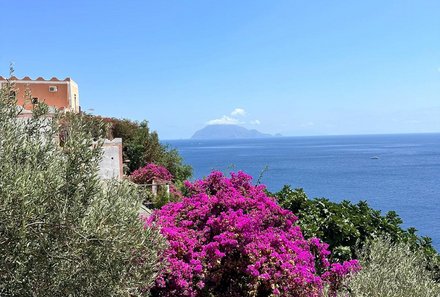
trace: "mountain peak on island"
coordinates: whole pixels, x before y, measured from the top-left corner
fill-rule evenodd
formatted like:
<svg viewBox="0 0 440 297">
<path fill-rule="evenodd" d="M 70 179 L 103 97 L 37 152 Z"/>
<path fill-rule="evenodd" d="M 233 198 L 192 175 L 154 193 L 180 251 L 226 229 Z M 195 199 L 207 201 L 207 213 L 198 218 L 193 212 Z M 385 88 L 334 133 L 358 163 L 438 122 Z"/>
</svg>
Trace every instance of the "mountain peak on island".
<svg viewBox="0 0 440 297">
<path fill-rule="evenodd" d="M 273 135 L 262 133 L 254 129 L 247 129 L 243 127 L 236 125 L 217 124 L 215 125 L 209 125 L 195 132 L 191 139 L 236 139 L 263 138 L 270 137 Z"/>
</svg>

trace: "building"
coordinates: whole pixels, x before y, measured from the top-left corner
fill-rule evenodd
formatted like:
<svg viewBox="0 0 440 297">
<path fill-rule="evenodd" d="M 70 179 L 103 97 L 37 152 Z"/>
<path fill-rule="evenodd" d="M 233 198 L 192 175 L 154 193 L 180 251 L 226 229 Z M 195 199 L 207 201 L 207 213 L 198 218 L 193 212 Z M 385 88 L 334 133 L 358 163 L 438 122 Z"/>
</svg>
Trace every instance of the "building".
<svg viewBox="0 0 440 297">
<path fill-rule="evenodd" d="M 45 80 L 44 78 L 40 77 L 34 80 L 26 76 L 22 80 L 12 76 L 9 80 L 14 83 L 17 90 L 16 96 L 18 105 L 23 106 L 27 110 L 31 110 L 33 105 L 39 102 L 45 102 L 49 107 L 53 107 L 60 110 L 75 112 L 80 112 L 78 85 L 70 78 L 60 80 L 54 77 L 49 80 Z M 5 78 L 0 75 L 0 85 L 6 82 Z M 26 96 L 26 90 L 29 90 L 31 97 Z"/>
<path fill-rule="evenodd" d="M 21 80 L 13 76 L 8 80 L 15 84 L 15 92 L 17 104 L 24 107 L 18 116 L 24 124 L 32 115 L 32 111 L 33 105 L 39 102 L 45 102 L 49 107 L 49 118 L 54 108 L 59 110 L 80 113 L 78 85 L 72 79 L 68 78 L 61 80 L 54 78 L 47 80 L 40 77 L 35 80 L 25 77 Z M 121 180 L 123 176 L 122 145 L 122 138 L 116 138 L 112 140 L 106 139 L 103 144 L 103 155 L 99 165 L 99 177 L 104 180 L 111 179 L 116 179 Z M 0 76 L 0 87 L 7 81 L 4 77 Z M 26 90 L 29 90 L 30 98 L 27 94 Z"/>
</svg>

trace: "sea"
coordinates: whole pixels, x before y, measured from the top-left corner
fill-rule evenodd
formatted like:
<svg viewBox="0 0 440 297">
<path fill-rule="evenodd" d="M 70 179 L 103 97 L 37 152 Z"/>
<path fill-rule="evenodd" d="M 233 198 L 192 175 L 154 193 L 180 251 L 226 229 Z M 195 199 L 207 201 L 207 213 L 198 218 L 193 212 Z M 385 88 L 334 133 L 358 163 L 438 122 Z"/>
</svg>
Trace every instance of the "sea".
<svg viewBox="0 0 440 297">
<path fill-rule="evenodd" d="M 396 211 L 404 222 L 403 227 L 415 227 L 418 231 L 418 235 L 431 237 L 436 250 L 440 251 L 440 134 L 400 134 L 395 135 L 327 136 L 299 137 L 278 137 L 259 139 L 221 140 L 173 140 L 165 141 L 169 146 L 178 150 L 185 162 L 193 167 L 193 179 L 198 179 L 208 175 L 213 170 L 219 170 L 227 174 L 241 170 L 253 176 L 255 182 L 259 181 L 271 191 L 277 191 L 287 184 L 295 188 L 303 188 L 309 197 L 324 197 L 336 202 L 347 200 L 355 203 L 361 200 L 367 201 L 370 206 L 385 213 L 391 210 Z"/>
</svg>

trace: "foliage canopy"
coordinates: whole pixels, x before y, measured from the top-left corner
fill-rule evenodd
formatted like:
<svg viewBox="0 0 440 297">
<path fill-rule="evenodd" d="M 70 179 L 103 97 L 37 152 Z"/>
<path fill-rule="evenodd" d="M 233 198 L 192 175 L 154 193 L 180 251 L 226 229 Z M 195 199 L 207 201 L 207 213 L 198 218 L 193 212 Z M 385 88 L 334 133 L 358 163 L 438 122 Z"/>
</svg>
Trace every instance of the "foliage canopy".
<svg viewBox="0 0 440 297">
<path fill-rule="evenodd" d="M 305 238 L 318 237 L 329 244 L 333 260 L 347 260 L 356 257 L 356 251 L 370 240 L 378 237 L 385 236 L 395 243 L 407 243 L 413 250 L 422 251 L 428 260 L 427 265 L 428 270 L 434 271 L 434 279 L 440 280 L 440 256 L 434 248 L 430 238 L 417 236 L 415 228 L 406 229 L 401 228 L 402 220 L 393 210 L 382 216 L 380 211 L 370 208 L 365 201 L 361 201 L 356 204 L 346 201 L 337 203 L 324 198 L 309 199 L 303 189 L 294 189 L 286 185 L 278 192 L 268 194 L 275 197 L 280 205 L 290 210 L 298 216 Z"/>
</svg>

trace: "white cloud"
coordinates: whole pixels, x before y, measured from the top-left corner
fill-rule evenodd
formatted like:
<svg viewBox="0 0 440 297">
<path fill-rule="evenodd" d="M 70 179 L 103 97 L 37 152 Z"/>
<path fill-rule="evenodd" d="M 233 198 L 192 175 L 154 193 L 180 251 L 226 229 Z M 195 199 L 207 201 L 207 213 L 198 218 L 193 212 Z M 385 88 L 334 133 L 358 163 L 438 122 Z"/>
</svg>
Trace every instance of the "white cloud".
<svg viewBox="0 0 440 297">
<path fill-rule="evenodd" d="M 214 119 L 207 122 L 207 125 L 236 125 L 245 124 L 248 122 L 243 119 L 240 118 L 244 118 L 247 116 L 247 112 L 242 108 L 236 108 L 229 114 L 231 115 L 224 115 L 220 118 Z M 256 120 L 255 120 L 248 123 L 255 125 L 261 124 L 260 123 L 260 121 Z"/>
<path fill-rule="evenodd" d="M 260 125 L 261 123 L 258 119 L 256 120 L 250 121 L 250 124 L 255 125 Z"/>
<path fill-rule="evenodd" d="M 234 125 L 241 124 L 241 123 L 238 119 L 234 118 L 224 115 L 223 117 L 216 119 L 211 120 L 207 122 L 207 125 Z"/>
<path fill-rule="evenodd" d="M 244 116 L 246 115 L 246 111 L 244 109 L 240 108 L 235 108 L 231 113 L 230 115 L 233 116 Z"/>
</svg>

